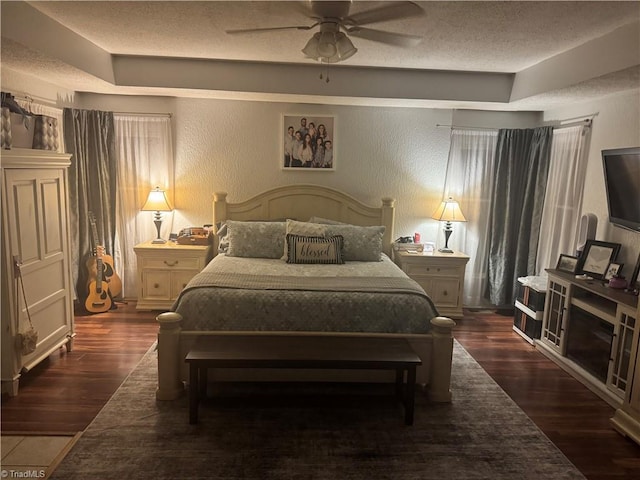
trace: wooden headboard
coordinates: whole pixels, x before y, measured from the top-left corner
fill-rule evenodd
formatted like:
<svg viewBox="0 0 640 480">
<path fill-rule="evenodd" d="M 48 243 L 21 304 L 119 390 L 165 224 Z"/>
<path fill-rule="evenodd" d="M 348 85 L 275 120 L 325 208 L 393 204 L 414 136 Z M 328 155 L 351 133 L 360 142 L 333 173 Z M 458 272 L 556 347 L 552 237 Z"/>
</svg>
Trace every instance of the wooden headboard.
<svg viewBox="0 0 640 480">
<path fill-rule="evenodd" d="M 213 224 L 216 225 L 227 220 L 247 221 L 254 220 L 295 219 L 299 221 L 306 221 L 315 216 L 361 226 L 371 226 L 382 225 L 386 227 L 383 239 L 383 251 L 390 256 L 394 228 L 395 200 L 387 197 L 383 198 L 381 207 L 371 207 L 340 191 L 322 186 L 306 184 L 299 184 L 274 188 L 259 194 L 245 201 L 237 203 L 228 203 L 226 192 L 214 193 L 213 204 Z"/>
</svg>

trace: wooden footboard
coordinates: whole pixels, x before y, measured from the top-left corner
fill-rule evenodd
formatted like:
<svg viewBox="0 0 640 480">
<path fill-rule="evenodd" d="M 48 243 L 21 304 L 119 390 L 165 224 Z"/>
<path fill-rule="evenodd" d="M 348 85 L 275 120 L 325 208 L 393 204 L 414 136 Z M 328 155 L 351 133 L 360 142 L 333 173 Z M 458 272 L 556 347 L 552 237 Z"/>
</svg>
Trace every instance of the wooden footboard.
<svg viewBox="0 0 640 480">
<path fill-rule="evenodd" d="M 407 338 L 415 351 L 420 357 L 423 363 L 417 370 L 417 383 L 426 385 L 429 398 L 436 402 L 450 402 L 452 397 L 450 388 L 451 382 L 451 371 L 453 344 L 453 336 L 452 332 L 455 322 L 447 317 L 436 317 L 431 320 L 432 330 L 431 334 L 359 334 L 362 336 L 393 337 L 400 337 Z M 158 336 L 158 386 L 155 397 L 159 400 L 173 400 L 182 395 L 185 390 L 184 383 L 186 379 L 185 354 L 185 344 L 194 340 L 197 334 L 225 335 L 234 334 L 230 332 L 184 332 L 181 328 L 182 315 L 172 312 L 167 312 L 156 316 L 160 326 Z M 299 333 L 291 332 L 293 336 Z M 358 334 L 343 334 L 352 336 Z"/>
</svg>

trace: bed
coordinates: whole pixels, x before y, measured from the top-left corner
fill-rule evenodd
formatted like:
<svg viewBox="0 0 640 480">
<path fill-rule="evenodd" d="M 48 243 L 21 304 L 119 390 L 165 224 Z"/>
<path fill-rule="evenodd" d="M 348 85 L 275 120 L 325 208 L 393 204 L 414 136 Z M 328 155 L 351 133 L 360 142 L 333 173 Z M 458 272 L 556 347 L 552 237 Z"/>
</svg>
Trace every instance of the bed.
<svg viewBox="0 0 640 480">
<path fill-rule="evenodd" d="M 215 193 L 213 203 L 213 224 L 223 228 L 214 237 L 214 258 L 184 289 L 171 311 L 159 314 L 157 400 L 172 400 L 183 394 L 187 373 L 184 357 L 199 335 L 222 336 L 244 334 L 306 336 L 333 335 L 407 339 L 423 362 L 417 373 L 417 383 L 423 385 L 432 401 L 447 402 L 451 400 L 450 382 L 454 323 L 451 319 L 439 316 L 431 301 L 417 284 L 406 276 L 390 259 L 393 235 L 395 204 L 393 199 L 383 197 L 381 207 L 371 207 L 342 192 L 318 185 L 294 185 L 276 188 L 239 203 L 227 202 L 227 193 Z M 388 372 L 275 370 L 271 371 L 215 371 L 214 380 L 261 380 L 387 381 L 390 379 L 374 376 Z"/>
</svg>

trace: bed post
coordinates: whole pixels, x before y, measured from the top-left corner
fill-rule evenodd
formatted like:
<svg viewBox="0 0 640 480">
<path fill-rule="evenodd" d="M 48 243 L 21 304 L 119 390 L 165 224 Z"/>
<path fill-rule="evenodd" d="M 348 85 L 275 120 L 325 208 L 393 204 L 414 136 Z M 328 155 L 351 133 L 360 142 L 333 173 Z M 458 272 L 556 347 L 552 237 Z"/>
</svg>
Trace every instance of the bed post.
<svg viewBox="0 0 640 480">
<path fill-rule="evenodd" d="M 452 329 L 456 324 L 452 319 L 445 317 L 436 317 L 431 320 L 433 341 L 429 387 L 429 398 L 435 402 L 451 402 L 452 398 L 451 389 L 451 373 L 453 349 L 453 338 Z"/>
<path fill-rule="evenodd" d="M 217 233 L 218 228 L 221 223 L 227 221 L 227 204 L 226 200 L 227 194 L 226 192 L 217 192 L 213 194 L 213 226 L 215 235 L 213 237 L 214 241 L 213 250 L 213 256 L 217 255 L 218 252 L 219 240 Z"/>
<path fill-rule="evenodd" d="M 395 199 L 388 197 L 384 197 L 382 200 L 382 208 L 381 217 L 382 223 L 386 228 L 383 237 L 383 250 L 387 255 L 391 255 L 392 244 L 393 240 L 394 222 Z"/>
<path fill-rule="evenodd" d="M 157 316 L 156 319 L 160 325 L 158 336 L 158 387 L 156 393 L 156 400 L 174 400 L 180 397 L 184 390 L 184 386 L 180 378 L 181 365 L 180 352 L 180 335 L 181 329 L 180 325 L 182 318 L 180 314 L 172 312 L 166 312 Z"/>
</svg>

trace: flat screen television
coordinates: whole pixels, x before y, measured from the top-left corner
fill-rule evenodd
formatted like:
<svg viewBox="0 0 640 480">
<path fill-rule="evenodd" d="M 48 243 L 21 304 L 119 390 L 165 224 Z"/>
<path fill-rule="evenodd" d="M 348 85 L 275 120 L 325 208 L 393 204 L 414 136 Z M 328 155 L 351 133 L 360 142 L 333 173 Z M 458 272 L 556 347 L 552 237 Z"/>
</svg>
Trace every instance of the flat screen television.
<svg viewBox="0 0 640 480">
<path fill-rule="evenodd" d="M 609 218 L 611 223 L 640 233 L 640 147 L 634 148 L 626 148 L 603 150 L 602 153 Z"/>
</svg>

